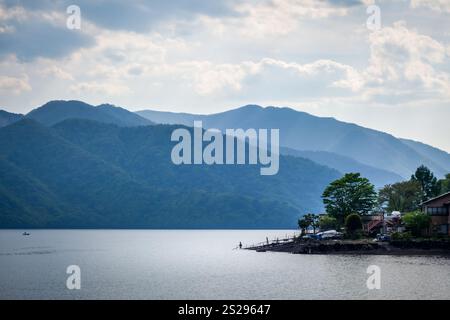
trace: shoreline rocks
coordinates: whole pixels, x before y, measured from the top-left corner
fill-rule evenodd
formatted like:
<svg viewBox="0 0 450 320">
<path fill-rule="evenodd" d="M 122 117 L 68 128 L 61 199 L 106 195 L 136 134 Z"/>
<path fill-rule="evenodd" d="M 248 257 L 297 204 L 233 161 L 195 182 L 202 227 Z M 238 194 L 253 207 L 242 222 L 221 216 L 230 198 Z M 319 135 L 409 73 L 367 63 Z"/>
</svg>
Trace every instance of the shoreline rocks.
<svg viewBox="0 0 450 320">
<path fill-rule="evenodd" d="M 248 250 L 253 250 L 257 252 L 285 252 L 295 254 L 358 254 L 381 255 L 450 255 L 450 241 L 446 240 L 422 240 L 418 241 L 412 240 L 384 242 L 375 242 L 368 240 L 337 240 L 319 241 L 315 240 L 297 241 L 299 240 L 281 243 L 274 243 L 245 248 Z"/>
</svg>

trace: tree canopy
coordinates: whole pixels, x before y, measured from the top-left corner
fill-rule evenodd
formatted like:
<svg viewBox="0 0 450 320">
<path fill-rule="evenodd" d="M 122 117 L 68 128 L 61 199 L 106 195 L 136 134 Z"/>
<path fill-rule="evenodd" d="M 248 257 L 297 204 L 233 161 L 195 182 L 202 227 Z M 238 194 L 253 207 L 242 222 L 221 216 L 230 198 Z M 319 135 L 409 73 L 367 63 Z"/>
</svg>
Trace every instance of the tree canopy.
<svg viewBox="0 0 450 320">
<path fill-rule="evenodd" d="M 356 213 L 361 215 L 369 213 L 375 206 L 377 197 L 374 187 L 367 178 L 361 177 L 359 173 L 347 173 L 341 178 L 332 182 L 324 191 L 322 197 L 327 213 L 336 218 L 341 224 L 349 214 Z"/>
<path fill-rule="evenodd" d="M 310 227 L 313 227 L 315 234 L 315 229 L 317 228 L 319 219 L 318 215 L 312 214 L 305 214 L 302 218 L 298 220 L 298 224 L 299 228 L 303 234 L 306 229 Z"/>
<path fill-rule="evenodd" d="M 448 174 L 442 179 L 438 180 L 430 170 L 422 164 L 411 177 L 410 181 L 404 181 L 385 186 L 379 191 L 378 198 L 378 203 L 381 209 L 390 212 L 394 211 L 407 212 L 411 212 L 419 209 L 422 202 L 439 195 L 450 191 L 450 174 Z"/>
<path fill-rule="evenodd" d="M 338 225 L 337 219 L 329 215 L 324 215 L 319 218 L 318 224 L 321 231 L 325 231 L 334 229 L 338 229 L 339 226 Z"/>
<path fill-rule="evenodd" d="M 445 178 L 438 180 L 438 184 L 439 194 L 443 194 L 449 192 L 450 192 L 450 173 L 448 173 L 445 177 Z"/>
<path fill-rule="evenodd" d="M 407 228 L 411 230 L 411 233 L 415 236 L 419 236 L 421 235 L 423 230 L 427 228 L 430 224 L 431 218 L 428 214 L 423 213 L 419 211 L 414 211 L 416 212 L 411 212 L 406 214 L 403 218 L 403 220 Z"/>
<path fill-rule="evenodd" d="M 391 185 L 387 185 L 379 191 L 378 200 L 380 207 L 384 210 L 390 212 L 394 211 L 407 212 L 417 210 L 420 204 L 422 192 L 421 191 L 421 187 L 418 181 L 409 180 L 411 181 L 398 182 Z"/>
<path fill-rule="evenodd" d="M 437 178 L 434 175 L 425 165 L 421 165 L 411 177 L 411 181 L 417 181 L 420 185 L 422 196 L 422 202 L 427 200 L 433 197 L 438 195 L 440 190 L 439 190 Z"/>
</svg>

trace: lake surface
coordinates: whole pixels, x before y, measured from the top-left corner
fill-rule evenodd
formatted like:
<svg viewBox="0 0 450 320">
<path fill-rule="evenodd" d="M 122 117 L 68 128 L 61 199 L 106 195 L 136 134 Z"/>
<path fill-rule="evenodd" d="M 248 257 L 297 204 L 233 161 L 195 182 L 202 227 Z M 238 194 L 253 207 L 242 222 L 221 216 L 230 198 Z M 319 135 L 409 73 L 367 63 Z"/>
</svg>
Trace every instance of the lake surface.
<svg viewBox="0 0 450 320">
<path fill-rule="evenodd" d="M 22 236 L 22 230 L 0 230 L 0 299 L 7 299 L 450 299 L 450 259 L 443 257 L 430 257 L 330 255 L 295 255 L 284 253 L 259 253 L 252 251 L 234 249 L 239 242 L 250 244 L 284 236 L 294 232 L 289 230 L 249 231 L 210 230 L 206 231 L 191 230 L 32 230 L 30 236 Z M 66 289 L 66 268 L 70 265 L 78 265 L 81 270 L 81 290 Z M 381 267 L 381 289 L 369 290 L 366 285 L 367 269 L 371 264 Z"/>
</svg>

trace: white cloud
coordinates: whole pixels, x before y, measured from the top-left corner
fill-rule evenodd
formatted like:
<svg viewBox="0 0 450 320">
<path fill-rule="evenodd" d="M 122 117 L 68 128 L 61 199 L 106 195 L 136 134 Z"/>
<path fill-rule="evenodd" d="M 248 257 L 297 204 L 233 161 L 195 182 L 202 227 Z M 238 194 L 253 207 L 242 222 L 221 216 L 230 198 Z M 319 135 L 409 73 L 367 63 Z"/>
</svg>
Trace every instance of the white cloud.
<svg viewBox="0 0 450 320">
<path fill-rule="evenodd" d="M 426 7 L 433 10 L 441 12 L 450 12 L 450 1 L 446 0 L 411 0 L 411 7 L 414 8 Z"/>
<path fill-rule="evenodd" d="M 234 9 L 239 15 L 236 17 L 216 17 L 204 16 L 200 18 L 203 24 L 214 34 L 239 34 L 242 36 L 253 38 L 261 38 L 275 36 L 283 36 L 287 35 L 299 27 L 299 23 L 303 20 L 309 20 L 322 19 L 334 16 L 345 16 L 348 12 L 348 8 L 335 6 L 326 1 L 308 0 L 270 0 L 272 1 L 246 2 L 238 4 Z"/>
<path fill-rule="evenodd" d="M 19 95 L 25 91 L 30 91 L 31 87 L 28 81 L 28 77 L 27 76 L 23 76 L 19 78 L 15 77 L 5 76 L 0 76 L 0 91 L 2 94 L 6 94 L 11 93 L 15 95 Z"/>
<path fill-rule="evenodd" d="M 409 30 L 403 22 L 397 22 L 391 27 L 386 27 L 378 31 L 371 34 L 369 39 L 371 52 L 368 68 L 362 72 L 366 85 L 370 89 L 365 93 L 369 95 L 400 93 L 404 92 L 411 99 L 417 98 L 416 93 L 421 94 L 436 94 L 444 96 L 448 96 L 450 87 L 450 79 L 448 73 L 439 70 L 439 68 L 447 59 L 445 46 L 431 37 L 417 33 L 416 31 Z"/>
<path fill-rule="evenodd" d="M 47 67 L 43 68 L 39 71 L 43 76 L 63 80 L 74 80 L 73 76 L 62 68 L 55 65 L 50 65 Z"/>
<path fill-rule="evenodd" d="M 286 77 L 285 74 L 290 73 L 299 81 L 307 81 L 309 77 L 320 78 L 324 76 L 323 87 L 336 87 L 353 90 L 358 90 L 361 85 L 361 80 L 357 71 L 350 66 L 329 60 L 320 60 L 306 64 L 302 64 L 269 58 L 264 58 L 259 61 L 245 61 L 235 64 L 215 64 L 209 61 L 193 61 L 171 64 L 167 64 L 158 70 L 161 72 L 158 76 L 170 75 L 175 76 L 180 80 L 188 84 L 191 84 L 196 93 L 203 96 L 210 95 L 223 94 L 223 92 L 238 92 L 242 90 L 245 82 L 246 87 L 254 85 L 248 81 L 249 77 L 262 77 L 266 74 L 275 74 L 281 77 Z M 330 75 L 329 80 L 325 80 L 325 75 Z"/>
<path fill-rule="evenodd" d="M 208 95 L 216 93 L 226 88 L 238 91 L 242 88 L 241 81 L 243 80 L 247 73 L 244 66 L 240 65 L 226 64 L 221 64 L 215 65 L 207 61 L 205 62 L 197 62 L 183 63 L 180 69 L 188 68 L 182 71 L 184 78 L 191 78 L 194 84 L 194 88 L 197 93 L 201 95 Z"/>
<path fill-rule="evenodd" d="M 8 8 L 4 6 L 0 3 L 0 22 L 4 22 L 10 20 L 17 20 L 22 21 L 26 19 L 29 15 L 27 11 L 22 7 L 20 6 L 16 6 Z"/>
<path fill-rule="evenodd" d="M 448 106 L 450 98 L 450 46 L 447 28 L 441 27 L 446 17 L 438 12 L 448 12 L 449 1 L 380 1 L 383 29 L 373 33 L 365 27 L 366 14 L 364 5 L 345 6 L 345 2 L 302 0 L 255 0 L 244 2 L 229 2 L 231 9 L 225 13 L 210 14 L 210 10 L 194 10 L 189 16 L 166 15 L 153 24 L 106 21 L 108 8 L 98 7 L 97 15 L 83 15 L 82 30 L 62 34 L 46 44 L 47 33 L 43 33 L 39 45 L 32 42 L 30 59 L 21 59 L 17 39 L 9 33 L 20 32 L 21 21 L 31 29 L 40 24 L 65 28 L 66 13 L 48 2 L 45 9 L 30 10 L 17 7 L 6 9 L 0 4 L 0 38 L 3 34 L 10 42 L 3 42 L 3 48 L 10 46 L 10 50 L 0 50 L 0 87 L 3 106 L 16 108 L 23 112 L 34 106 L 52 99 L 81 99 L 91 103 L 109 102 L 132 108 L 157 107 L 161 109 L 199 113 L 222 111 L 230 107 L 249 103 L 276 104 L 321 110 L 321 115 L 332 116 L 339 104 L 340 116 L 347 112 L 350 119 L 356 111 L 373 116 L 369 109 L 378 108 L 385 110 L 406 108 L 413 104 L 418 115 L 422 105 L 425 115 L 430 105 Z M 46 55 L 58 40 L 67 42 L 62 46 L 70 48 L 53 55 Z M 89 35 L 93 44 L 72 43 L 77 34 Z M 31 33 L 22 43 L 30 45 L 29 39 L 36 39 Z M 156 15 L 159 11 L 157 5 L 152 12 Z M 404 18 L 407 22 L 392 23 Z M 363 0 L 366 5 L 373 0 Z M 422 10 L 427 7 L 434 10 Z"/>
<path fill-rule="evenodd" d="M 362 85 L 362 80 L 357 70 L 350 66 L 330 60 L 318 60 L 308 64 L 288 63 L 283 61 L 266 58 L 259 63 L 259 67 L 266 65 L 279 67 L 283 69 L 291 69 L 295 71 L 300 75 L 312 76 L 310 75 L 337 74 L 337 79 L 329 85 L 349 89 L 356 91 L 360 89 Z"/>
<path fill-rule="evenodd" d="M 78 95 L 92 94 L 97 95 L 104 95 L 113 96 L 122 95 L 126 94 L 131 93 L 131 90 L 126 86 L 122 84 L 109 83 L 105 84 L 93 82 L 83 82 L 70 86 L 70 90 L 74 93 Z"/>
</svg>

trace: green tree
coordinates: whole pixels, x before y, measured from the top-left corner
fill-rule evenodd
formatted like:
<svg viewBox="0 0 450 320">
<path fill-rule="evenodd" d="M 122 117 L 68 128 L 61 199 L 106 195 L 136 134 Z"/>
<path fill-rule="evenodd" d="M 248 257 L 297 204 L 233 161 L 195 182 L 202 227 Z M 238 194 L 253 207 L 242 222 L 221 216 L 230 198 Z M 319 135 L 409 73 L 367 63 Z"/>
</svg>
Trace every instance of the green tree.
<svg viewBox="0 0 450 320">
<path fill-rule="evenodd" d="M 332 182 L 325 190 L 322 196 L 326 211 L 330 215 L 336 218 L 339 223 L 343 223 L 346 217 L 351 213 L 366 214 L 370 212 L 374 208 L 377 199 L 374 187 L 367 178 L 361 177 L 359 173 L 347 173 L 341 178 Z"/>
<path fill-rule="evenodd" d="M 337 230 L 339 228 L 338 224 L 337 219 L 329 215 L 324 215 L 319 218 L 318 225 L 321 231 L 331 230 L 333 229 Z"/>
<path fill-rule="evenodd" d="M 379 191 L 378 196 L 378 202 L 381 208 L 389 212 L 395 211 L 406 212 L 410 212 L 418 209 L 422 199 L 421 195 L 422 195 L 420 183 L 417 181 L 410 180 L 410 181 L 399 182 L 391 185 L 386 185 Z"/>
<path fill-rule="evenodd" d="M 307 214 L 307 219 L 309 222 L 309 227 L 310 225 L 313 229 L 314 235 L 316 232 L 316 228 L 318 227 L 319 217 L 318 215 L 314 214 Z"/>
<path fill-rule="evenodd" d="M 433 197 L 438 195 L 439 191 L 438 186 L 437 179 L 431 171 L 425 166 L 421 165 L 422 166 L 418 167 L 414 175 L 411 176 L 411 180 L 419 182 L 421 188 L 422 196 L 422 202 L 427 200 Z"/>
<path fill-rule="evenodd" d="M 431 221 L 431 217 L 423 212 L 417 211 L 416 211 L 405 214 L 402 219 L 404 222 L 406 226 L 411 232 L 415 237 L 422 235 L 423 230 L 429 227 Z"/>
<path fill-rule="evenodd" d="M 362 230 L 362 224 L 361 217 L 357 214 L 351 214 L 347 216 L 345 220 L 345 224 L 346 232 L 350 235 L 355 235 L 358 231 Z"/>
<path fill-rule="evenodd" d="M 305 232 L 306 230 L 309 226 L 309 221 L 303 217 L 298 220 L 298 226 L 301 232 L 301 235 L 305 234 L 307 232 Z"/>
<path fill-rule="evenodd" d="M 318 215 L 312 214 L 305 214 L 302 218 L 298 220 L 298 226 L 301 231 L 302 235 L 306 229 L 310 227 L 313 227 L 313 231 L 315 234 L 316 229 L 318 226 Z"/>
<path fill-rule="evenodd" d="M 439 194 L 443 194 L 449 192 L 450 192 L 450 173 L 449 173 L 444 177 L 446 178 L 438 180 L 438 186 Z"/>
</svg>

